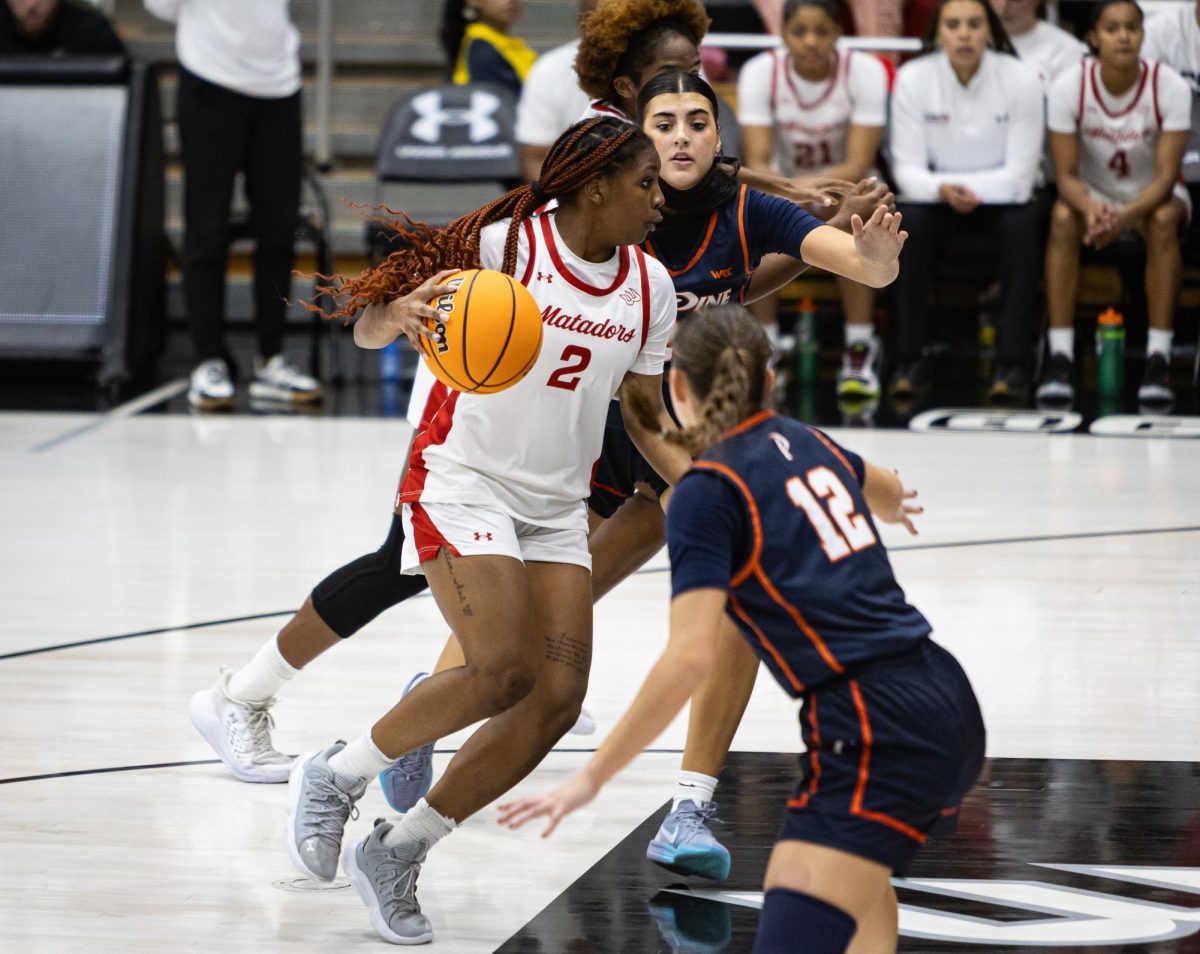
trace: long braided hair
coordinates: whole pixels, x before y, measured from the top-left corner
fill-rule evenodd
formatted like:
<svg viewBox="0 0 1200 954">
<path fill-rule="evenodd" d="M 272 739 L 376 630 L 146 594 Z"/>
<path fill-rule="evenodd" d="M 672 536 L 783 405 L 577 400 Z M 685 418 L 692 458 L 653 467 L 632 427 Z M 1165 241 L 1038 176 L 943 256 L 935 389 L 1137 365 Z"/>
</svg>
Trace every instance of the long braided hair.
<svg viewBox="0 0 1200 954">
<path fill-rule="evenodd" d="M 699 423 L 692 427 L 669 433 L 666 439 L 683 447 L 694 455 L 708 448 L 724 434 L 743 420 L 766 407 L 765 381 L 772 352 L 771 343 L 761 324 L 741 305 L 723 305 L 697 311 L 677 326 L 672 362 L 686 377 L 692 393 L 701 403 Z M 657 415 L 651 404 L 635 389 L 621 393 L 621 400 L 633 399 L 632 408 L 639 422 L 654 433 L 659 430 Z"/>
<path fill-rule="evenodd" d="M 653 145 L 640 128 L 608 116 L 578 122 L 563 133 L 551 148 L 541 168 L 538 180 L 510 191 L 480 209 L 457 218 L 444 227 L 433 227 L 407 218 L 386 223 L 398 234 L 405 246 L 354 279 L 329 275 L 329 284 L 317 287 L 318 296 L 328 296 L 337 307 L 327 313 L 319 305 L 307 304 L 309 310 L 322 312 L 328 317 L 349 320 L 364 307 L 402 297 L 438 271 L 450 268 L 466 269 L 480 267 L 480 233 L 487 225 L 510 217 L 501 269 L 508 274 L 515 273 L 520 223 L 549 199 L 563 200 L 596 176 L 611 176 L 631 165 L 644 149 L 653 151 Z"/>
</svg>

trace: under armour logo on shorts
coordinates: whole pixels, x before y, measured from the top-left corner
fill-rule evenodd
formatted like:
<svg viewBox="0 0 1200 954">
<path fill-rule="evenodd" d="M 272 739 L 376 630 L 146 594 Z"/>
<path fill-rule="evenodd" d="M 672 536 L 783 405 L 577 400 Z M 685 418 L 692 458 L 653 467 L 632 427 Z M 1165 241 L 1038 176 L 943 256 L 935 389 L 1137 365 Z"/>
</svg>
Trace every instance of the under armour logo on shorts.
<svg viewBox="0 0 1200 954">
<path fill-rule="evenodd" d="M 427 143 L 440 142 L 442 126 L 468 126 L 470 142 L 482 142 L 497 136 L 501 127 L 494 116 L 501 104 L 499 97 L 484 91 L 473 91 L 470 96 L 470 108 L 444 108 L 440 91 L 430 91 L 413 98 L 411 105 L 420 117 L 411 127 L 411 135 Z"/>
<path fill-rule="evenodd" d="M 482 532 L 474 532 L 474 539 L 477 541 L 485 540 L 491 542 L 493 539 L 493 534 L 490 532 L 480 533 Z"/>
</svg>

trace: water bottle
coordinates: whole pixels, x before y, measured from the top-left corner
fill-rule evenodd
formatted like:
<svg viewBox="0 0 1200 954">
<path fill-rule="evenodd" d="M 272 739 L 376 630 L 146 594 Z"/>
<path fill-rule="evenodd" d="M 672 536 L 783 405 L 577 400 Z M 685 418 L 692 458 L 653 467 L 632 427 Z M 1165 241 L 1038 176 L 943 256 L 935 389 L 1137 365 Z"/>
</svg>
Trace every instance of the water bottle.
<svg viewBox="0 0 1200 954">
<path fill-rule="evenodd" d="M 1112 396 L 1121 394 L 1123 384 L 1125 337 L 1125 328 L 1122 314 L 1109 306 L 1097 319 L 1096 345 L 1097 349 L 1097 390 L 1101 396 Z"/>
<path fill-rule="evenodd" d="M 815 305 L 811 297 L 806 295 L 801 300 L 798 306 L 795 334 L 795 372 L 797 385 L 802 388 L 809 386 L 816 380 L 819 355 L 819 350 L 816 333 L 816 320 Z"/>
</svg>

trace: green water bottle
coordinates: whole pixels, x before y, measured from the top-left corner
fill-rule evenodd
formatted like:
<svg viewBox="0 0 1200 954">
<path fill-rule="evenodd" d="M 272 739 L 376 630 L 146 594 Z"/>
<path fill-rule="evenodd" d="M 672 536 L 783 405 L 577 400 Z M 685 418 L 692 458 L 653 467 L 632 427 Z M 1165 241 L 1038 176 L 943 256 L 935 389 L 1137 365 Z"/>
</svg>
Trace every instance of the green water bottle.
<svg viewBox="0 0 1200 954">
<path fill-rule="evenodd" d="M 801 389 L 810 386 L 816 381 L 819 353 L 816 331 L 816 320 L 815 305 L 811 297 L 806 295 L 801 300 L 797 309 L 797 318 L 795 330 L 795 375 L 796 383 Z"/>
<path fill-rule="evenodd" d="M 1097 320 L 1097 392 L 1103 396 L 1115 396 L 1121 393 L 1123 385 L 1125 338 L 1125 328 L 1122 314 L 1110 307 L 1100 314 Z"/>
</svg>

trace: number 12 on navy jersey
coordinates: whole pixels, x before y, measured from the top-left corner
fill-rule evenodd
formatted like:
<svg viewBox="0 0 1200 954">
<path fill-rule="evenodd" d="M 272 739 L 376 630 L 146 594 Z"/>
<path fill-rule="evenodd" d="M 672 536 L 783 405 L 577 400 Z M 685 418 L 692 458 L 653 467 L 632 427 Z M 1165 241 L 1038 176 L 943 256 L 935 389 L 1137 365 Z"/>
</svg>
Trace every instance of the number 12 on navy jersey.
<svg viewBox="0 0 1200 954">
<path fill-rule="evenodd" d="M 802 509 L 817 534 L 827 558 L 832 562 L 838 562 L 853 553 L 866 549 L 878 541 L 869 519 L 855 509 L 855 501 L 843 483 L 832 470 L 822 465 L 809 470 L 803 477 L 793 476 L 786 483 L 786 490 L 794 506 Z"/>
</svg>

